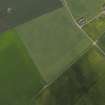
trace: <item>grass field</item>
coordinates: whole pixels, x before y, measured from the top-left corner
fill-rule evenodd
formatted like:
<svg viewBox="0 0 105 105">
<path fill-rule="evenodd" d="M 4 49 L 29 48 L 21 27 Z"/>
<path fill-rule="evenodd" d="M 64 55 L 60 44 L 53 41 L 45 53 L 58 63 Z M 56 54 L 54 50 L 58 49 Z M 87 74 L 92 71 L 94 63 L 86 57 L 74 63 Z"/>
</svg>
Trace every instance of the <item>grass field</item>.
<svg viewBox="0 0 105 105">
<path fill-rule="evenodd" d="M 61 8 L 57 10 L 56 10 L 51 13 L 50 13 L 38 18 L 31 21 L 15 28 L 15 29 L 27 47 L 27 48 L 35 63 L 39 69 L 40 72 L 43 76 L 46 81 L 49 81 L 54 79 L 69 65 L 67 64 L 71 64 L 73 60 L 77 58 L 90 44 L 90 42 L 80 30 L 76 27 L 72 21 L 71 17 L 69 17 L 68 13 L 65 8 Z"/>
<path fill-rule="evenodd" d="M 45 0 L 1 0 L 0 3 L 0 21 L 1 19 L 5 21 L 6 22 L 0 25 L 1 26 L 5 24 L 5 29 L 4 26 L 2 30 L 1 28 L 0 30 L 3 31 L 8 28 L 10 28 L 17 25 L 21 24 L 28 21 L 32 19 L 40 16 L 47 13 L 52 11 L 58 8 L 62 7 L 62 5 L 60 1 L 58 0 L 51 0 L 53 1 Z M 9 11 L 8 9 L 9 7 Z"/>
<path fill-rule="evenodd" d="M 75 18 L 78 19 L 81 17 L 87 17 L 88 20 L 92 18 L 98 14 L 102 9 L 102 7 L 105 2 L 104 0 L 87 0 L 89 1 L 85 0 L 66 0 Z"/>
<path fill-rule="evenodd" d="M 102 77 L 98 79 L 96 83 L 88 92 L 88 94 L 83 96 L 79 101 L 80 102 L 75 105 L 104 105 L 105 103 L 105 76 L 102 76 Z"/>
<path fill-rule="evenodd" d="M 105 32 L 102 36 L 101 38 L 100 36 L 100 39 L 98 41 L 99 46 L 105 51 Z"/>
<path fill-rule="evenodd" d="M 99 50 L 94 47 L 92 48 L 83 56 L 82 55 L 82 59 L 79 60 L 76 65 L 78 65 L 80 66 L 76 68 L 81 70 L 82 69 L 87 71 L 88 72 L 93 72 L 93 74 L 96 74 L 96 77 L 101 77 L 103 75 L 104 77 L 105 72 L 104 68 L 105 70 L 105 61 L 104 57 L 105 57 Z M 93 75 L 92 77 L 94 77 Z"/>
<path fill-rule="evenodd" d="M 74 64 L 57 80 L 50 86 L 38 96 L 36 101 L 36 105 L 72 105 L 104 105 L 104 97 L 105 99 L 104 93 L 102 93 L 102 90 L 103 90 L 104 92 L 104 88 L 105 86 L 101 80 L 105 79 L 105 61 L 104 57 L 97 48 L 93 47 L 91 48 L 90 48 L 88 52 L 83 56 Z M 101 96 L 99 98 L 98 100 L 98 96 Z M 102 99 L 103 101 L 101 101 L 101 97 L 102 97 Z M 95 87 L 96 85 L 96 89 Z"/>
<path fill-rule="evenodd" d="M 79 99 L 79 101 L 74 105 L 95 105 L 93 104 L 92 104 L 88 98 L 86 98 L 85 94 L 84 96 Z"/>
<path fill-rule="evenodd" d="M 5 32 L 0 35 L 0 104 L 3 105 L 26 105 L 30 103 L 33 96 L 37 95 L 36 94 L 39 90 L 44 84 L 45 83 L 41 77 L 35 66 L 26 51 L 26 50 L 19 39 L 16 35 L 17 35 L 15 31 L 14 30 L 10 30 L 6 32 Z"/>
<path fill-rule="evenodd" d="M 105 18 L 104 14 L 100 16 L 96 18 L 96 19 L 89 23 L 84 26 L 83 28 L 88 34 L 88 36 L 89 34 L 91 38 L 95 40 L 96 39 L 103 35 L 105 32 Z"/>
<path fill-rule="evenodd" d="M 92 104 L 93 105 L 104 105 L 105 103 L 105 76 L 103 76 L 103 77 L 99 79 L 95 85 L 95 86 L 92 87 L 88 93 L 88 96 L 86 96 L 86 100 L 87 98 L 89 103 L 89 100 Z M 105 70 L 105 69 L 104 68 L 104 70 Z"/>
<path fill-rule="evenodd" d="M 67 71 L 57 80 L 49 87 L 44 91 L 40 94 L 36 100 L 36 105 L 65 105 L 63 104 L 68 105 L 75 105 L 75 104 L 78 100 L 81 95 L 79 87 L 80 88 L 79 84 L 78 86 L 78 81 L 76 77 L 75 78 L 75 73 L 71 68 Z"/>
<path fill-rule="evenodd" d="M 101 12 L 105 7 L 101 8 L 105 5 L 105 0 L 78 0 L 64 0 L 65 4 L 67 2 L 68 5 L 63 6 L 59 0 L 20 0 L 5 0 L 0 2 L 0 33 L 1 31 L 0 37 L 0 105 L 104 105 L 105 103 L 105 56 L 100 50 L 101 49 L 105 52 L 105 17 L 105 13 L 84 26 L 83 29 L 94 41 L 99 37 L 97 44 L 101 47 L 98 50 L 91 42 L 82 30 L 78 28 L 72 16 L 73 13 L 74 18 L 78 20 L 82 17 L 86 17 L 89 20 Z M 2 33 L 2 31 L 13 26 L 17 26 L 12 29 Z M 68 9 L 72 10 L 69 12 Z"/>
</svg>

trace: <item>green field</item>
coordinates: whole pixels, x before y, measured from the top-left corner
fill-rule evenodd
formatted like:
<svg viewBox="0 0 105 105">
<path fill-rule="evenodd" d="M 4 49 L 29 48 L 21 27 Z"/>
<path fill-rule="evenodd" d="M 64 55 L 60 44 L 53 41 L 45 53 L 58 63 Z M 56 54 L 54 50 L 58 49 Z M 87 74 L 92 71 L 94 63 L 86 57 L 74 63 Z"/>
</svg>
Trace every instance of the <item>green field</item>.
<svg viewBox="0 0 105 105">
<path fill-rule="evenodd" d="M 104 105 L 105 103 L 105 76 L 104 76 L 98 80 L 96 84 L 92 87 L 88 93 L 88 96 L 87 94 L 86 99 L 87 99 L 89 100 L 87 101 L 92 103 L 92 105 Z M 104 68 L 104 70 L 105 70 L 105 69 Z"/>
<path fill-rule="evenodd" d="M 84 96 L 79 99 L 79 101 L 74 105 L 95 105 L 93 104 L 92 104 L 88 98 L 86 98 L 85 94 Z"/>
<path fill-rule="evenodd" d="M 105 90 L 104 88 L 105 86 L 101 80 L 105 79 L 105 61 L 104 56 L 97 48 L 93 47 L 91 48 L 90 48 L 88 52 L 83 56 L 74 64 L 59 78 L 51 85 L 37 97 L 36 104 L 37 105 L 104 105 L 104 97 L 105 99 L 104 93 L 101 92 Z M 104 96 L 102 97 L 103 101 L 99 101 L 102 99 L 100 97 L 98 100 L 98 95 L 100 96 Z M 95 89 L 94 87 L 97 85 L 97 86 Z M 99 89 L 103 89 L 101 90 Z M 92 101 L 91 99 L 92 97 Z"/>
<path fill-rule="evenodd" d="M 105 51 L 105 32 L 100 38 L 98 41 L 98 43 L 102 50 Z"/>
<path fill-rule="evenodd" d="M 17 34 L 14 30 L 10 30 L 1 34 L 0 35 L 0 105 L 28 105 L 31 101 L 32 97 L 36 95 L 39 90 L 45 83 L 41 77 L 37 69 L 33 63 L 31 59 L 27 53 L 26 49 L 25 48 L 17 36 Z"/>
<path fill-rule="evenodd" d="M 45 0 L 0 0 L 0 23 L 1 21 L 0 26 L 0 31 L 4 31 L 6 29 L 10 28 L 28 21 L 32 19 L 40 16 L 50 12 L 58 8 L 61 8 L 62 6 L 61 2 L 58 0 L 51 0 L 53 1 Z"/>
<path fill-rule="evenodd" d="M 79 99 L 79 97 L 81 97 L 80 87 L 78 83 L 78 81 L 75 75 L 75 73 L 71 68 L 67 71 L 57 80 L 50 86 L 39 95 L 37 99 L 36 97 L 36 105 L 75 105 L 76 103 Z"/>
<path fill-rule="evenodd" d="M 102 7 L 105 2 L 104 0 L 87 0 L 89 1 L 85 0 L 66 0 L 68 4 L 68 5 L 70 8 L 73 15 L 76 19 L 79 19 L 81 17 L 87 17 L 87 19 L 90 19 L 97 15 L 99 12 L 100 14 L 100 12 L 102 9 Z"/>
<path fill-rule="evenodd" d="M 105 15 L 104 14 L 100 16 L 94 20 L 83 27 L 83 28 L 88 34 L 91 38 L 95 40 L 101 36 L 105 33 Z"/>
<path fill-rule="evenodd" d="M 96 74 L 96 77 L 101 77 L 103 75 L 104 77 L 105 72 L 104 68 L 105 70 L 105 61 L 104 57 L 105 57 L 99 50 L 94 47 L 92 48 L 83 56 L 82 55 L 82 59 L 80 59 L 77 63 L 77 65 L 81 66 L 76 68 L 81 70 L 82 69 L 87 71 L 88 72 L 93 72 L 93 74 Z M 90 80 L 91 82 L 91 77 Z M 93 75 L 92 77 L 94 77 Z"/>
<path fill-rule="evenodd" d="M 29 51 L 30 55 L 33 59 L 33 60 L 39 69 L 40 72 L 45 80 L 48 81 L 55 79 L 58 75 L 63 72 L 66 67 L 71 64 L 74 60 L 78 58 L 90 44 L 90 42 L 80 30 L 76 27 L 72 21 L 71 17 L 69 17 L 68 13 L 65 8 L 61 8 L 59 9 L 54 11 L 50 13 L 33 20 L 20 26 L 17 26 L 15 29 L 22 40 L 26 46 Z"/>
<path fill-rule="evenodd" d="M 0 3 L 0 65 L 0 105 L 104 105 L 105 103 L 105 41 L 105 12 L 98 17 L 81 27 L 78 26 L 73 19 L 72 14 L 76 20 L 81 23 L 80 18 L 85 20 L 86 19 L 81 17 L 86 17 L 87 22 L 97 15 L 102 12 L 103 8 L 105 11 L 105 0 L 64 0 L 64 6 L 63 1 L 57 0 L 2 0 Z M 91 41 L 87 38 L 86 33 L 97 43 L 96 47 Z M 8 8 L 13 10 L 8 14 Z M 2 32 L 6 29 L 10 29 L 4 32 Z"/>
<path fill-rule="evenodd" d="M 76 105 L 104 105 L 105 103 L 105 76 L 104 76 L 100 78 L 99 78 L 94 86 L 91 87 L 91 88 L 86 95 L 82 97 Z"/>
<path fill-rule="evenodd" d="M 80 79 L 78 77 L 79 75 L 78 74 L 80 73 L 76 72 L 78 73 L 77 76 L 78 80 L 81 80 L 84 84 L 83 87 L 84 85 L 84 89 L 82 89 L 82 92 L 85 88 L 85 92 L 87 93 L 83 94 L 82 98 L 80 98 L 76 105 L 104 105 L 105 101 L 104 98 L 105 100 L 105 91 L 104 93 L 105 89 L 105 56 L 103 55 L 102 54 L 99 50 L 94 47 L 95 48 L 91 48 L 87 53 L 87 54 L 84 55 L 82 59 L 80 59 L 75 65 L 74 63 L 74 68 L 78 70 L 85 70 L 84 74 L 84 78 L 81 78 L 82 77 L 80 74 Z M 90 83 L 90 87 L 89 85 Z"/>
</svg>

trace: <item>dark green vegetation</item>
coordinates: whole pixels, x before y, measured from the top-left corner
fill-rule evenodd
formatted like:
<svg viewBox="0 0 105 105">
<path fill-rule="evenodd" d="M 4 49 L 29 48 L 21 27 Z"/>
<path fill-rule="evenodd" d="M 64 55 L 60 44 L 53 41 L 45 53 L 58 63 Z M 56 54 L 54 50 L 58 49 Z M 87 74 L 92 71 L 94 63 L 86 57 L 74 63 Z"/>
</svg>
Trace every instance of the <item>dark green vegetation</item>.
<svg viewBox="0 0 105 105">
<path fill-rule="evenodd" d="M 100 40 L 99 38 L 98 43 L 103 50 L 105 51 L 105 31 L 103 35 L 102 36 L 101 38 L 100 36 Z"/>
<path fill-rule="evenodd" d="M 64 74 L 49 87 L 38 96 L 36 103 L 36 105 L 104 105 L 104 103 L 101 103 L 100 98 L 97 97 L 103 94 L 100 89 L 101 89 L 100 87 L 101 85 L 104 86 L 104 84 L 100 84 L 103 82 L 99 81 L 105 78 L 105 61 L 104 57 L 100 52 L 100 51 L 95 48 L 90 48 L 88 52 L 67 70 Z M 96 87 L 93 91 L 92 89 L 98 84 L 97 89 Z M 93 100 L 89 101 L 92 97 Z M 102 86 L 103 91 L 105 90 Z M 103 100 L 105 97 L 104 95 Z"/>
<path fill-rule="evenodd" d="M 33 60 L 38 67 L 40 72 L 46 81 L 54 80 L 59 75 L 61 74 L 68 65 L 73 64 L 71 63 L 79 57 L 84 51 L 84 50 L 88 48 L 90 44 L 90 42 L 80 30 L 76 27 L 72 21 L 72 18 L 68 16 L 68 13 L 65 8 L 61 8 L 57 10 L 33 20 L 20 26 L 17 26 L 15 29 L 22 40 L 25 44 L 30 54 L 30 55 L 33 59 Z"/>
<path fill-rule="evenodd" d="M 105 103 L 105 75 L 104 74 L 99 78 L 98 78 L 95 84 L 93 84 L 95 85 L 91 87 L 91 88 L 86 95 L 85 95 L 78 101 L 80 102 L 75 105 L 104 105 Z M 102 69 L 99 69 L 101 73 L 101 71 Z M 105 69 L 105 68 L 103 68 L 104 71 Z"/>
<path fill-rule="evenodd" d="M 105 70 L 105 57 L 104 59 L 105 56 L 96 48 L 94 47 L 92 48 L 83 56 L 82 55 L 82 59 L 78 59 L 80 60 L 76 63 L 76 66 L 73 65 L 73 68 L 78 69 L 78 71 L 83 69 L 83 70 L 87 71 L 85 72 L 86 74 L 85 75 L 89 73 L 90 71 L 92 75 L 93 73 L 92 77 L 95 78 L 96 78 L 95 81 L 97 79 L 103 75 L 104 77 L 105 72 L 104 68 Z M 90 81 L 94 80 L 93 79 L 92 80 L 89 76 Z"/>
<path fill-rule="evenodd" d="M 25 48 L 24 47 L 21 42 L 16 35 L 17 35 L 15 31 L 14 30 L 10 30 L 6 32 L 2 34 L 2 35 L 0 38 L 0 105 L 26 105 L 30 103 L 32 98 L 34 97 L 39 90 L 44 84 L 44 82 L 41 77 L 35 66 L 32 62 L 32 61 L 26 52 Z"/>
<path fill-rule="evenodd" d="M 86 98 L 85 94 L 84 96 L 79 99 L 79 101 L 74 105 L 95 105 L 93 104 L 92 104 L 88 98 Z"/>
<path fill-rule="evenodd" d="M 0 26 L 0 31 L 3 31 L 8 28 L 15 26 L 19 24 L 21 24 L 30 20 L 37 17 L 49 12 L 50 12 L 58 8 L 62 7 L 62 5 L 60 1 L 58 0 L 0 0 L 0 23 L 1 21 Z"/>
<path fill-rule="evenodd" d="M 105 96 L 104 95 L 105 88 L 104 84 L 105 80 L 105 56 L 95 47 L 93 47 L 91 41 L 86 37 L 85 32 L 81 31 L 77 26 L 72 19 L 70 12 L 68 7 L 63 7 L 60 0 L 14 0 L 3 0 L 0 4 L 0 23 L 1 31 L 8 28 L 18 25 L 13 29 L 1 34 L 0 41 L 0 105 L 104 105 L 105 101 L 104 100 Z M 79 2 L 76 0 L 71 0 L 71 7 L 70 4 L 70 0 L 65 0 L 70 7 L 71 11 L 76 19 L 83 19 L 82 22 L 86 21 L 92 18 L 102 11 L 103 8 L 101 8 L 103 4 L 105 5 L 103 0 L 91 0 L 93 1 L 80 0 Z M 86 25 L 83 29 L 89 34 L 91 38 L 96 39 L 103 34 L 103 37 L 99 39 L 98 43 L 105 52 L 105 38 L 104 34 L 105 22 L 104 14 L 93 21 Z"/>
<path fill-rule="evenodd" d="M 92 39 L 96 40 L 98 38 L 102 35 L 103 35 L 104 32 L 105 34 L 105 14 L 104 13 L 91 22 L 85 25 L 83 28 L 88 34 L 88 36 L 89 34 L 91 38 L 92 36 Z"/>
<path fill-rule="evenodd" d="M 86 97 L 87 100 L 89 100 L 87 101 L 91 103 L 91 105 L 105 105 L 105 75 L 100 78 L 99 79 L 96 83 L 89 91 Z M 104 70 L 105 70 L 105 69 L 104 68 Z"/>
</svg>

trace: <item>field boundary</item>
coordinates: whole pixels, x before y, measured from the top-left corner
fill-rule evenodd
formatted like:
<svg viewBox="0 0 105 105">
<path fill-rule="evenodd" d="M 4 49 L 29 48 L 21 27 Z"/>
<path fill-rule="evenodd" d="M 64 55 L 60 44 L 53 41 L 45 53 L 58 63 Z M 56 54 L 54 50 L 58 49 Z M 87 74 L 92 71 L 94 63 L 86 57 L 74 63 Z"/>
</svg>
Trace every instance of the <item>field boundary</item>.
<svg viewBox="0 0 105 105">
<path fill-rule="evenodd" d="M 71 16 L 73 21 L 74 21 L 74 23 L 84 34 L 92 43 L 93 45 L 94 46 L 99 49 L 99 50 L 105 57 L 105 52 L 103 50 L 97 43 L 98 40 L 96 38 L 96 41 L 95 41 L 90 37 L 86 31 L 82 29 L 82 28 L 76 21 L 72 14 L 71 9 L 70 9 L 66 0 L 64 0 L 62 1 L 64 5 L 67 10 L 69 15 Z"/>
<path fill-rule="evenodd" d="M 36 96 L 37 97 L 45 90 L 50 86 L 58 79 L 64 74 L 62 73 L 65 73 L 68 69 L 67 68 L 69 68 L 76 62 L 85 54 L 90 50 L 90 47 L 91 49 L 94 45 L 97 49 L 99 49 L 100 52 L 104 55 L 105 55 L 105 53 L 100 47 L 97 43 L 97 40 L 95 41 L 89 36 L 87 32 L 83 30 L 81 26 L 78 24 L 73 16 L 71 11 L 66 0 L 61 0 L 61 1 L 68 12 L 68 14 L 71 18 L 72 17 L 73 22 L 85 35 L 90 41 L 91 43 L 92 41 L 91 45 L 84 50 L 83 50 L 79 56 L 74 59 L 70 65 L 67 65 L 67 66 L 65 70 L 59 74 L 59 77 L 57 74 L 57 76 L 54 80 L 50 81 L 39 91 L 37 95 L 35 95 L 32 99 L 32 101 L 35 100 Z M 98 17 L 101 13 L 99 14 L 89 21 L 89 23 Z"/>
</svg>

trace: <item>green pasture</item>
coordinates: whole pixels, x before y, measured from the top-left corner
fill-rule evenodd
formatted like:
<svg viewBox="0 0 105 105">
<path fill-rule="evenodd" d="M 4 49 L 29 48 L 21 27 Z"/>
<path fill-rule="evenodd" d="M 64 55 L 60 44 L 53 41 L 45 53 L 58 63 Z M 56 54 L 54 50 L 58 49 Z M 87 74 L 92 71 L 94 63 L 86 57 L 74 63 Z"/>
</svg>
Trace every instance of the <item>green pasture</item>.
<svg viewBox="0 0 105 105">
<path fill-rule="evenodd" d="M 93 47 L 91 48 L 90 48 L 88 52 L 83 55 L 80 59 L 69 68 L 59 78 L 45 90 L 37 97 L 36 101 L 36 105 L 72 105 L 104 105 L 104 101 L 103 103 L 105 97 L 104 94 L 104 92 L 102 94 L 102 90 L 103 90 L 104 91 L 104 87 L 105 85 L 102 83 L 105 83 L 101 80 L 105 79 L 105 61 L 104 56 L 97 48 Z M 102 97 L 102 101 L 103 100 L 101 103 L 101 98 Z M 96 87 L 96 88 L 93 87 L 97 86 Z M 94 88 L 94 90 L 91 89 Z M 101 97 L 100 97 L 97 96 L 101 96 Z"/>
<path fill-rule="evenodd" d="M 77 67 L 73 66 L 75 69 L 83 70 L 82 69 L 88 72 L 85 73 L 87 73 L 91 72 L 91 75 L 93 79 L 92 80 L 89 76 L 88 78 L 90 79 L 90 83 L 94 78 L 96 81 L 97 77 L 101 77 L 102 79 L 102 74 L 103 76 L 105 72 L 104 68 L 105 70 L 105 59 L 104 58 L 105 56 L 101 53 L 102 52 L 95 47 L 93 47 L 90 49 L 89 50 L 84 56 L 82 56 L 81 60 L 80 58 L 76 64 L 76 65 L 79 65 Z"/>
<path fill-rule="evenodd" d="M 70 64 L 82 54 L 80 53 L 83 53 L 85 49 L 87 49 L 90 44 L 90 42 L 80 30 L 76 27 L 72 21 L 72 20 L 65 8 L 61 8 L 59 9 L 54 11 L 50 13 L 33 20 L 20 26 L 18 26 L 14 29 L 17 31 L 18 35 L 22 40 L 27 48 L 29 52 L 31 57 L 32 57 L 34 62 L 38 68 L 44 79 L 47 81 L 53 80 L 64 71 L 65 67 L 66 67 Z"/>
<path fill-rule="evenodd" d="M 104 105 L 105 103 L 105 76 L 101 77 L 103 78 L 99 78 L 99 79 L 96 83 L 89 91 L 87 96 L 86 97 L 91 103 L 93 105 Z M 104 70 L 105 70 L 105 69 L 104 68 Z"/>
<path fill-rule="evenodd" d="M 87 94 L 82 97 L 76 105 L 104 105 L 105 103 L 105 76 L 103 76 L 97 80 L 95 84 L 91 87 Z"/>
<path fill-rule="evenodd" d="M 65 105 L 63 104 L 68 105 L 75 105 L 78 101 L 81 96 L 80 89 L 79 89 L 80 87 L 78 83 L 78 79 L 76 78 L 75 71 L 72 70 L 72 68 L 70 68 L 64 73 L 63 74 L 63 75 L 59 77 L 61 78 L 59 78 L 51 85 L 40 94 L 36 99 L 36 105 Z"/>
<path fill-rule="evenodd" d="M 105 52 L 105 31 L 98 41 L 98 43 L 102 50 Z"/>
<path fill-rule="evenodd" d="M 100 37 L 105 33 L 105 16 L 103 13 L 102 15 L 98 17 L 94 20 L 84 26 L 83 28 L 88 34 L 91 38 L 95 40 Z"/>
<path fill-rule="evenodd" d="M 68 5 L 70 8 L 73 15 L 76 19 L 78 19 L 82 17 L 87 17 L 88 20 L 94 17 L 102 11 L 103 6 L 105 3 L 105 1 L 103 0 L 87 0 L 89 1 L 85 0 L 64 0 L 67 1 Z"/>
<path fill-rule="evenodd" d="M 0 104 L 3 105 L 26 105 L 30 103 L 32 99 L 42 87 L 44 84 L 45 83 L 40 75 L 37 68 L 36 67 L 33 63 L 31 58 L 29 56 L 26 49 L 25 48 L 18 37 L 17 36 L 16 32 L 13 30 L 9 30 L 9 31 L 2 33 L 0 37 Z"/>
<path fill-rule="evenodd" d="M 88 98 L 86 98 L 85 94 L 84 96 L 79 99 L 79 101 L 74 105 L 93 105 Z"/>
</svg>

